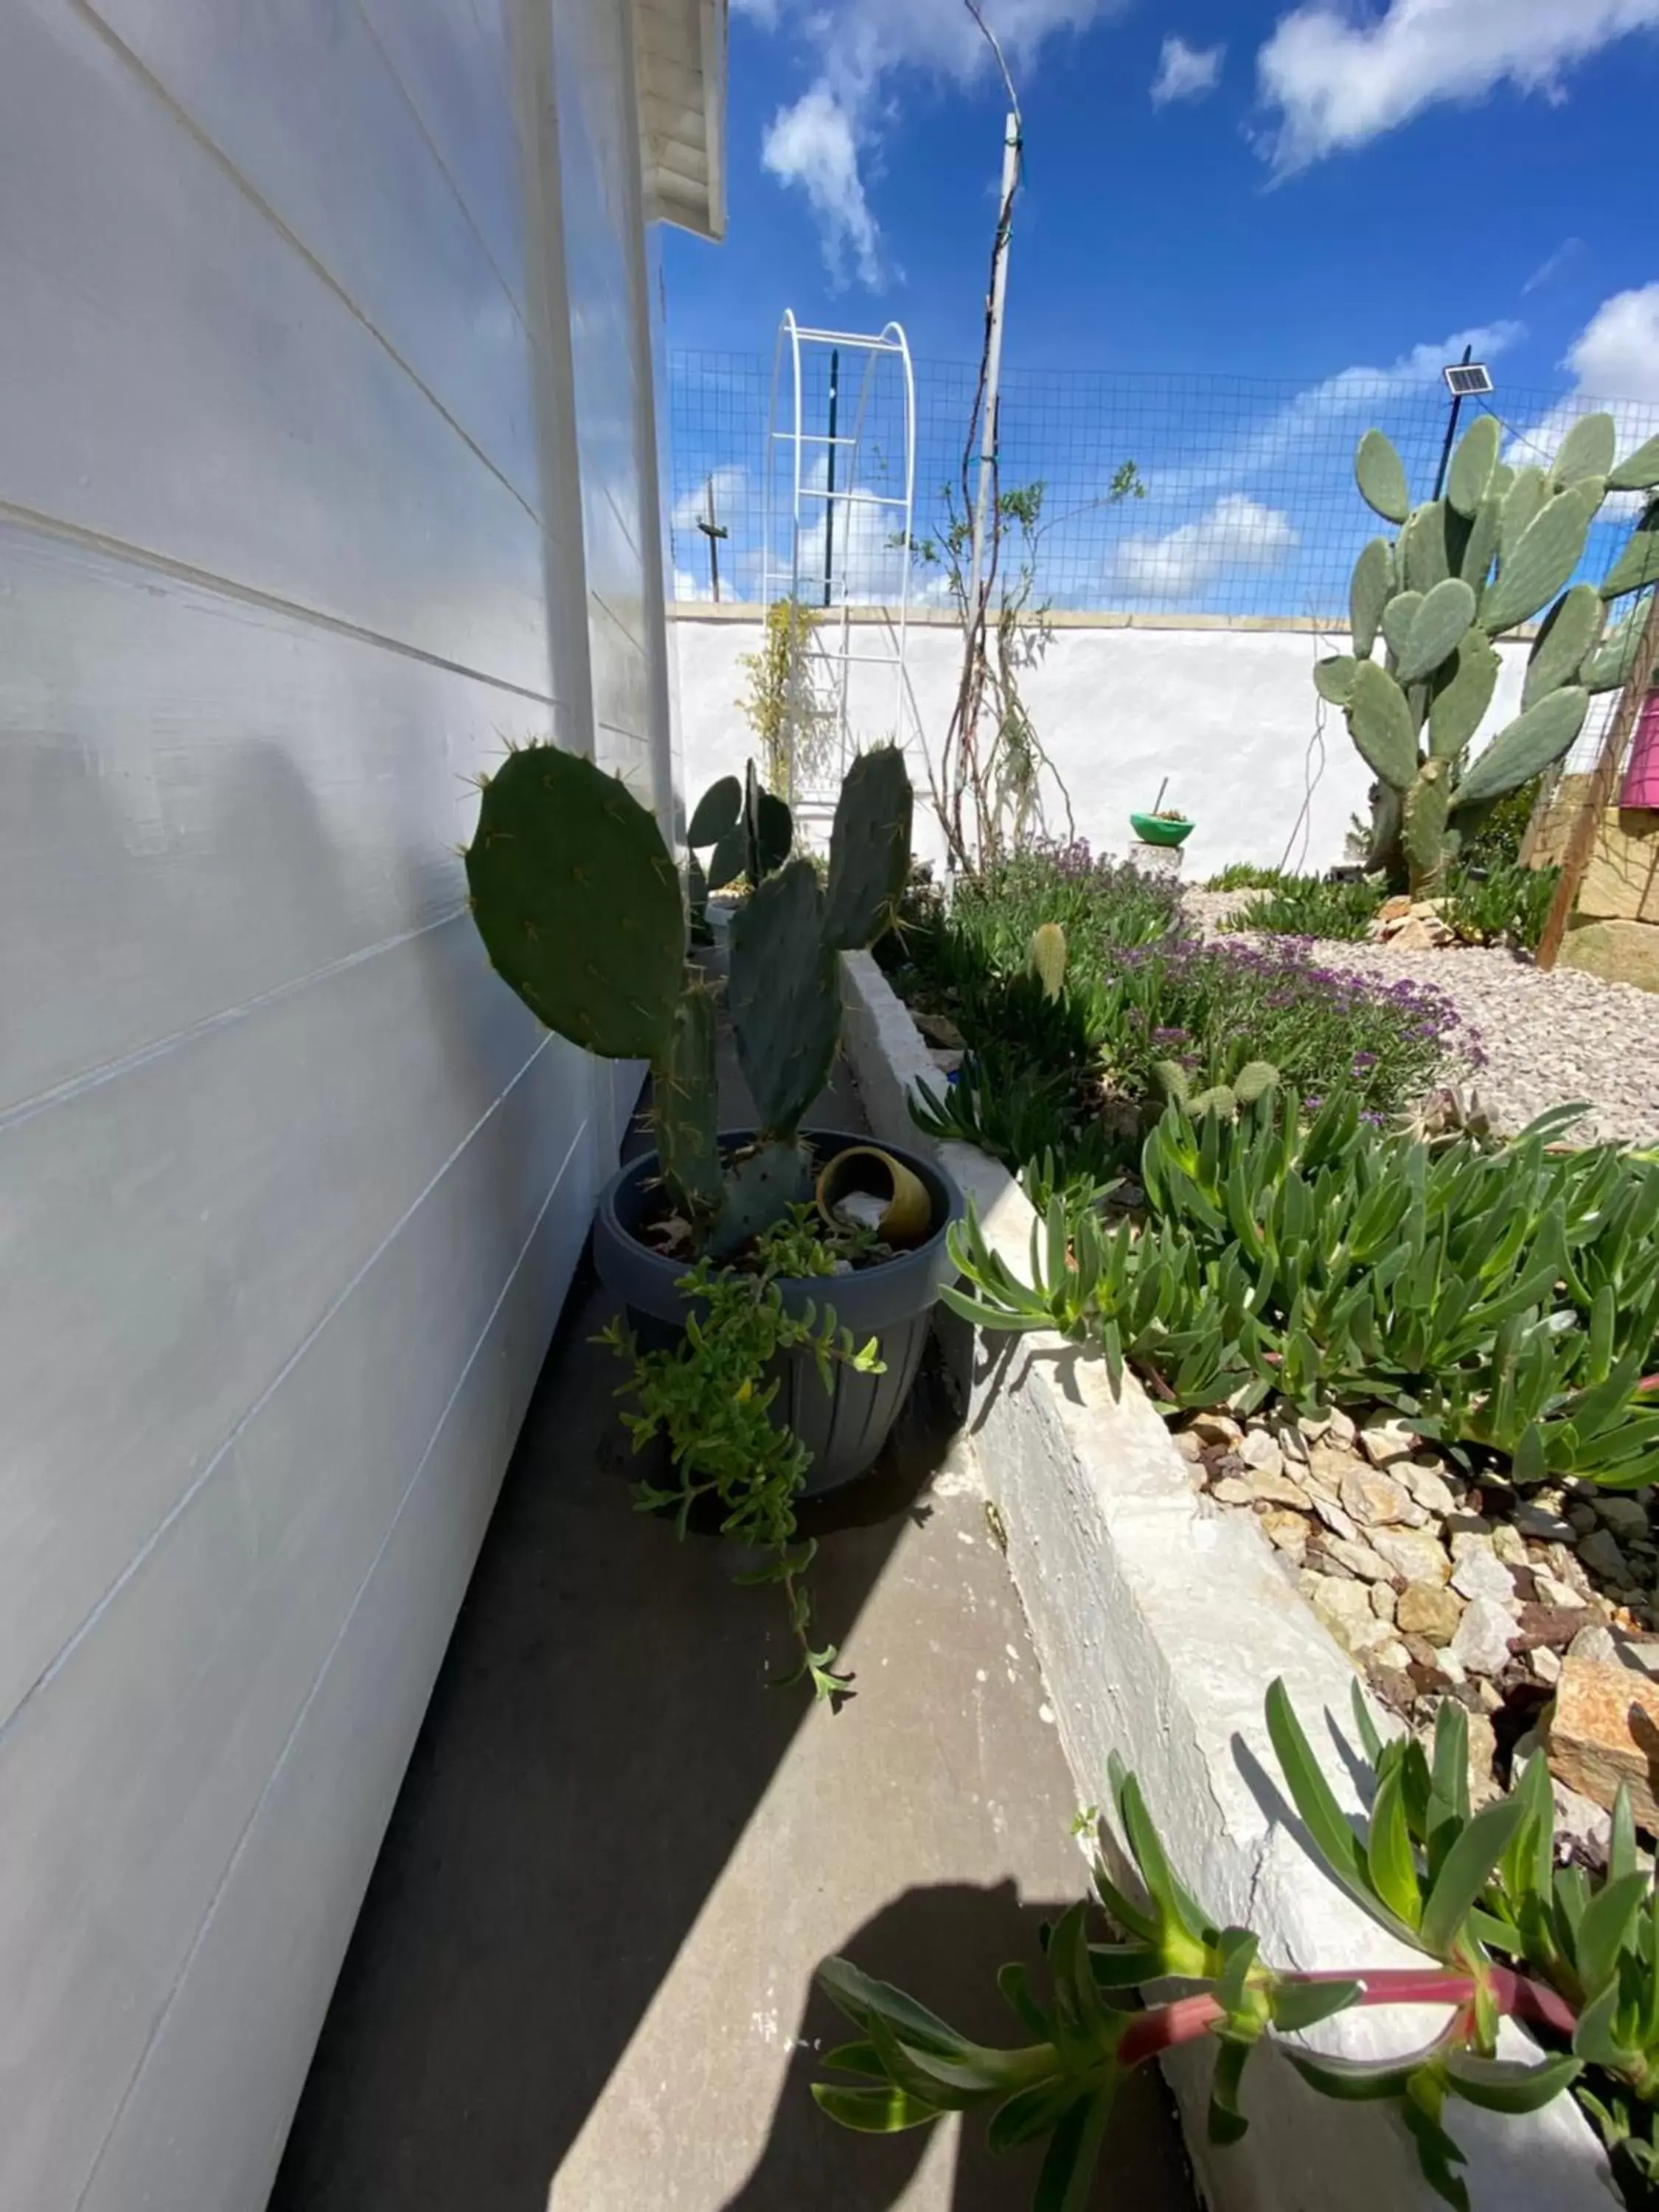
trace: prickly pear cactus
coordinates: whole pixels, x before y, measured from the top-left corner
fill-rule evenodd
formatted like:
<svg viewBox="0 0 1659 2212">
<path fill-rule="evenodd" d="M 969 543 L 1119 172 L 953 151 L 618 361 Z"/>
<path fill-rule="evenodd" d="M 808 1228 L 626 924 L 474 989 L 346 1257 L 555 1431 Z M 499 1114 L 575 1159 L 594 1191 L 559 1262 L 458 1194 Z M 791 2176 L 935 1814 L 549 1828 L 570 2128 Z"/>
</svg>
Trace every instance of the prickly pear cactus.
<svg viewBox="0 0 1659 2212">
<path fill-rule="evenodd" d="M 667 1048 L 683 982 L 686 926 L 678 874 L 653 817 L 617 780 L 586 760 L 544 744 L 515 750 L 484 783 L 477 830 L 465 857 L 471 911 L 494 967 L 547 1026 L 589 1051 L 611 1059 L 654 1059 Z"/>
<path fill-rule="evenodd" d="M 716 1130 L 716 1009 L 714 992 L 700 983 L 689 981 L 676 1005 L 667 1049 L 653 1062 L 651 1119 L 665 1178 L 693 1222 L 712 1219 L 723 1206 L 725 1188 Z"/>
<path fill-rule="evenodd" d="M 1621 684 L 1633 662 L 1641 625 L 1632 617 L 1604 639 L 1607 605 L 1659 578 L 1659 500 L 1650 501 L 1620 559 L 1601 587 L 1573 584 L 1591 526 L 1608 491 L 1650 491 L 1659 485 L 1659 438 L 1615 465 L 1613 418 L 1592 413 L 1572 424 L 1549 468 L 1503 463 L 1497 422 L 1480 416 L 1453 455 L 1444 497 L 1413 508 L 1401 457 L 1381 431 L 1367 432 L 1356 455 L 1356 483 L 1372 511 L 1400 526 L 1395 539 L 1372 538 L 1356 562 L 1349 599 L 1353 652 L 1322 660 L 1314 678 L 1322 696 L 1343 708 L 1354 744 L 1378 781 L 1370 863 L 1419 892 L 1432 889 L 1461 841 L 1492 804 L 1567 753 L 1583 723 L 1592 693 Z M 1496 638 L 1540 617 L 1518 714 L 1481 748 L 1475 744 L 1500 673 Z"/>
<path fill-rule="evenodd" d="M 761 787 L 751 761 L 742 781 L 732 775 L 720 779 L 706 791 L 694 811 L 687 830 L 687 843 L 694 854 L 713 848 L 704 873 L 708 889 L 717 891 L 744 876 L 754 885 L 782 865 L 792 848 L 793 830 L 793 816 L 787 804 Z"/>
<path fill-rule="evenodd" d="M 828 942 L 837 950 L 865 949 L 873 942 L 893 921 L 909 870 L 913 795 L 908 767 L 902 751 L 890 744 L 877 747 L 855 757 L 843 781 L 832 830 L 826 898 L 825 927 Z"/>
<path fill-rule="evenodd" d="M 805 1110 L 827 1082 L 841 1034 L 839 981 L 835 954 L 824 934 L 823 900 L 811 862 L 799 858 L 764 881 L 733 916 L 731 932 L 729 1006 L 739 1065 L 755 1103 L 764 1137 L 792 1139 Z"/>
</svg>

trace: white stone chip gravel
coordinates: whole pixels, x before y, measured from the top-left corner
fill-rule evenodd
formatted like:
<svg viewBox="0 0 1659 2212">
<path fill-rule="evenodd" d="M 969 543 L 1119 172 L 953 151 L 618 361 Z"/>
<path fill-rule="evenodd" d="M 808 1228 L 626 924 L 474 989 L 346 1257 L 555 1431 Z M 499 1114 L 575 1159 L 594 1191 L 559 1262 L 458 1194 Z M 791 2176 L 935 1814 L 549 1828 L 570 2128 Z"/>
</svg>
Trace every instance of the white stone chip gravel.
<svg viewBox="0 0 1659 2212">
<path fill-rule="evenodd" d="M 1587 1100 L 1594 1110 L 1568 1134 L 1577 1143 L 1607 1140 L 1659 1146 L 1659 995 L 1561 967 L 1547 974 L 1507 951 L 1457 946 L 1411 952 L 1381 945 L 1321 942 L 1316 954 L 1321 963 L 1391 982 L 1404 977 L 1441 991 L 1486 1055 L 1485 1066 L 1449 1065 L 1447 1074 L 1473 1085 L 1498 1127 L 1516 1130 L 1547 1108 L 1572 1100 Z M 1211 935 L 1216 923 L 1240 902 L 1240 895 L 1191 891 L 1184 896 L 1187 913 Z"/>
</svg>

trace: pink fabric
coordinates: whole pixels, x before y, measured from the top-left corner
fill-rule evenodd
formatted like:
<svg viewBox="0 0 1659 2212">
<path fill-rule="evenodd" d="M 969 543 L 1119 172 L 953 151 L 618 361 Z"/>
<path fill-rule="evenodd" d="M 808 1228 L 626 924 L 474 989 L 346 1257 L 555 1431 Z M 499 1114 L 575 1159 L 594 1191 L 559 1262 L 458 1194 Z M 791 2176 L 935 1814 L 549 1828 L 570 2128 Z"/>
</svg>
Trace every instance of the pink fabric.
<svg viewBox="0 0 1659 2212">
<path fill-rule="evenodd" d="M 1623 807 L 1659 810 L 1659 689 L 1650 690 L 1643 702 L 1633 738 L 1629 764 L 1624 778 L 1620 803 Z"/>
</svg>

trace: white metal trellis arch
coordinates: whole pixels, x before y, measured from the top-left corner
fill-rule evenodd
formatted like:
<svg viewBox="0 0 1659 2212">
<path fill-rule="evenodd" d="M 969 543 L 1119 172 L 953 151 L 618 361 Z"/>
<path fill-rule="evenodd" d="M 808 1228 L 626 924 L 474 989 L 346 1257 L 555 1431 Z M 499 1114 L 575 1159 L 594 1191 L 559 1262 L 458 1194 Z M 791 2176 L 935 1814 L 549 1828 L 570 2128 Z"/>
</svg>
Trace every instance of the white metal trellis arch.
<svg viewBox="0 0 1659 2212">
<path fill-rule="evenodd" d="M 783 597 L 819 611 L 799 678 L 811 696 L 792 698 L 787 722 L 788 801 L 805 826 L 831 814 L 845 766 L 860 743 L 888 737 L 906 744 L 915 721 L 905 664 L 915 495 L 915 397 L 911 356 L 902 325 L 891 320 L 875 336 L 806 328 L 786 308 L 776 337 L 766 448 L 763 594 L 767 607 Z M 880 472 L 897 490 L 872 489 L 864 439 L 873 409 L 897 420 L 903 450 L 896 471 L 884 455 Z M 815 349 L 829 356 L 829 410 L 823 428 L 809 427 L 805 418 Z M 851 432 L 840 428 L 839 399 L 850 365 L 858 370 Z M 872 526 L 877 528 L 875 575 L 869 574 Z M 878 598 L 878 613 L 865 604 Z"/>
</svg>

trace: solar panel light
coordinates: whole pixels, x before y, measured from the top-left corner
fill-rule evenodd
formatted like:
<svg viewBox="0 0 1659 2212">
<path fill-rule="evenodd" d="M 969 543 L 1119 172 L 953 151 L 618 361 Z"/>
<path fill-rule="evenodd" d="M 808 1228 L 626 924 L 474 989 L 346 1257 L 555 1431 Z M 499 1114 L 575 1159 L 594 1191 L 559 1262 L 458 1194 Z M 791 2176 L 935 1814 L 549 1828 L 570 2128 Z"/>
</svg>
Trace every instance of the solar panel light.
<svg viewBox="0 0 1659 2212">
<path fill-rule="evenodd" d="M 1488 367 L 1479 362 L 1465 362 L 1446 366 L 1442 371 L 1449 392 L 1457 398 L 1492 393 L 1495 386 Z"/>
</svg>

